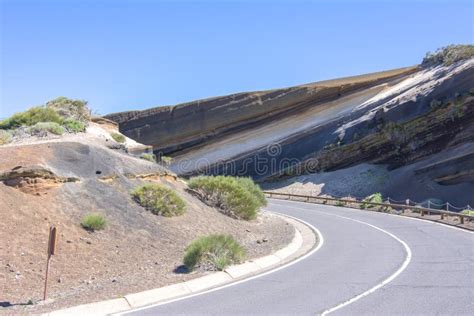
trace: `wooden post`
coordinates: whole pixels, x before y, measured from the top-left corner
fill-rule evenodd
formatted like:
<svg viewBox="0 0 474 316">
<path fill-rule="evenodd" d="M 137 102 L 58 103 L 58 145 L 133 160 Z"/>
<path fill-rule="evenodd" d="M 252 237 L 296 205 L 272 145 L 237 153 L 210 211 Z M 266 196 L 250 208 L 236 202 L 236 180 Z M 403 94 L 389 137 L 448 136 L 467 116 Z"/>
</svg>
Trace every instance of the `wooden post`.
<svg viewBox="0 0 474 316">
<path fill-rule="evenodd" d="M 47 298 L 47 290 L 48 278 L 50 265 L 51 255 L 55 255 L 56 251 L 57 237 L 57 231 L 56 227 L 52 226 L 50 228 L 48 246 L 47 262 L 45 279 L 43 300 L 45 301 Z"/>
<path fill-rule="evenodd" d="M 421 210 L 420 212 L 420 216 L 422 216 L 423 218 L 424 214 L 424 210 Z"/>
<path fill-rule="evenodd" d="M 464 216 L 460 216 L 460 224 L 464 224 Z"/>
<path fill-rule="evenodd" d="M 444 213 L 441 213 L 441 220 L 444 220 Z"/>
</svg>

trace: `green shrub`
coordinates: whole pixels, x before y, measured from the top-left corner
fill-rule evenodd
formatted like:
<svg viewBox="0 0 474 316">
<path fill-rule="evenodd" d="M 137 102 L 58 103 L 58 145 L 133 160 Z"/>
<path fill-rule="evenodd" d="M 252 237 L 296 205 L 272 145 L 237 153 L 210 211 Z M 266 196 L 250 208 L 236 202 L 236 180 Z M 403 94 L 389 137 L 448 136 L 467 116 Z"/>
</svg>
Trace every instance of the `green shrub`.
<svg viewBox="0 0 474 316">
<path fill-rule="evenodd" d="M 59 97 L 46 103 L 46 108 L 51 109 L 55 111 L 62 117 L 66 119 L 67 118 L 83 122 L 89 121 L 91 116 L 90 111 L 87 106 L 87 101 L 79 100 L 69 99 L 65 97 Z"/>
<path fill-rule="evenodd" d="M 31 135 L 44 136 L 45 136 L 49 133 L 51 133 L 57 135 L 62 135 L 65 131 L 64 127 L 63 127 L 57 123 L 53 122 L 39 122 L 29 128 L 28 131 Z"/>
<path fill-rule="evenodd" d="M 110 134 L 113 139 L 117 142 L 120 143 L 124 143 L 126 141 L 125 137 L 121 134 L 117 133 L 112 133 Z"/>
<path fill-rule="evenodd" d="M 0 129 L 13 129 L 22 126 L 31 126 L 36 124 L 40 122 L 54 122 L 58 124 L 63 124 L 63 119 L 57 112 L 52 109 L 44 107 L 38 106 L 29 109 L 29 110 L 22 112 L 15 113 L 12 117 L 6 119 L 0 122 Z"/>
<path fill-rule="evenodd" d="M 164 163 L 164 164 L 169 166 L 172 162 L 173 158 L 172 160 L 172 157 L 166 156 L 161 156 L 160 161 Z"/>
<path fill-rule="evenodd" d="M 81 226 L 85 229 L 91 231 L 101 230 L 101 229 L 105 228 L 106 222 L 106 220 L 104 216 L 100 214 L 96 213 L 91 213 L 82 218 L 81 222 Z"/>
<path fill-rule="evenodd" d="M 463 210 L 461 213 L 466 215 L 473 216 L 474 216 L 474 210 L 466 209 L 467 210 Z"/>
<path fill-rule="evenodd" d="M 75 133 L 84 132 L 86 129 L 87 124 L 83 122 L 75 119 L 67 119 L 63 122 L 63 126 L 69 131 L 67 132 Z"/>
<path fill-rule="evenodd" d="M 0 128 L 0 145 L 3 145 L 9 143 L 11 141 L 12 135 L 10 131 L 6 130 L 1 130 Z"/>
<path fill-rule="evenodd" d="M 218 270 L 222 270 L 229 265 L 242 262 L 245 256 L 245 251 L 241 245 L 230 235 L 210 235 L 208 236 L 200 237 L 189 244 L 185 250 L 184 263 L 188 270 L 193 270 L 199 267 L 204 270 L 209 270 L 213 271 Z"/>
<path fill-rule="evenodd" d="M 367 196 L 363 201 L 363 202 L 382 203 L 383 203 L 383 198 L 381 193 L 374 193 L 374 194 Z M 374 207 L 373 205 L 366 203 L 362 203 L 361 206 L 362 209 Z"/>
<path fill-rule="evenodd" d="M 154 154 L 148 153 L 142 153 L 140 157 L 142 159 L 147 160 L 151 162 L 156 162 L 156 156 Z"/>
<path fill-rule="evenodd" d="M 136 188 L 131 194 L 138 203 L 149 210 L 154 214 L 169 217 L 180 215 L 184 213 L 186 205 L 182 198 L 172 190 L 161 185 L 157 184 L 146 184 Z"/>
<path fill-rule="evenodd" d="M 422 65 L 429 65 L 427 66 L 442 64 L 446 65 L 450 65 L 456 62 L 461 60 L 470 58 L 474 56 L 474 45 L 449 45 L 444 47 L 437 49 L 434 53 L 430 52 L 427 53 L 422 62 Z"/>
<path fill-rule="evenodd" d="M 345 206 L 345 202 L 338 200 L 335 205 L 340 207 Z"/>
<path fill-rule="evenodd" d="M 219 208 L 221 212 L 235 218 L 248 220 L 256 218 L 259 207 L 265 205 L 266 201 L 260 188 L 254 184 L 252 180 L 248 178 L 239 178 L 224 176 L 201 176 L 190 179 L 189 184 L 190 188 L 198 192 L 202 200 L 208 205 Z"/>
<path fill-rule="evenodd" d="M 259 185 L 256 184 L 251 178 L 247 177 L 236 177 L 237 181 L 248 191 L 259 201 L 260 205 L 261 206 L 265 206 L 267 205 L 267 201 L 264 194 Z"/>
</svg>

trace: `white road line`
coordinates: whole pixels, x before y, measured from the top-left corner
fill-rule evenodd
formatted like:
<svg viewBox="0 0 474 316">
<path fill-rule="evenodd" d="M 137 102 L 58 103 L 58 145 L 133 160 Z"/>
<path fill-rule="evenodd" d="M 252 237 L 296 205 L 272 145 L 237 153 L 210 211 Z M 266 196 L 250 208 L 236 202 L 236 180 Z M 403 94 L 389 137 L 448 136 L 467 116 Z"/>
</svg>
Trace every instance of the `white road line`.
<svg viewBox="0 0 474 316">
<path fill-rule="evenodd" d="M 291 218 L 300 222 L 310 227 L 316 234 L 318 238 L 318 245 L 312 250 L 303 256 L 284 265 L 280 266 L 276 268 L 260 274 L 235 282 L 214 288 L 201 292 L 186 296 L 181 297 L 167 301 L 146 306 L 114 314 L 112 315 L 126 315 L 126 314 L 163 305 L 187 299 L 201 295 L 209 293 L 240 284 L 265 276 L 283 269 L 293 265 L 303 260 L 312 255 L 316 252 L 323 246 L 324 242 L 323 236 L 319 230 L 309 223 L 305 221 L 295 217 L 289 215 L 276 212 L 272 212 Z"/>
<path fill-rule="evenodd" d="M 380 283 L 368 290 L 338 305 L 324 311 L 321 315 L 323 316 L 335 311 L 348 305 L 353 303 L 366 296 L 369 295 L 392 281 L 406 269 L 410 262 L 412 257 L 412 253 L 410 248 L 405 242 L 395 235 L 389 232 L 374 225 L 358 220 L 343 216 L 332 214 L 328 215 L 335 216 L 356 222 L 369 226 L 386 234 L 394 239 L 401 244 L 405 249 L 406 253 L 406 257 L 403 263 L 396 272 L 391 275 L 386 279 Z"/>
<path fill-rule="evenodd" d="M 404 248 L 406 253 L 406 257 L 404 261 L 400 267 L 392 274 L 387 278 L 380 283 L 374 286 L 368 290 L 348 300 L 326 310 L 321 313 L 322 316 L 326 315 L 355 302 L 364 297 L 371 294 L 392 281 L 406 269 L 410 262 L 412 257 L 412 253 L 410 248 L 405 242 L 395 235 L 385 230 L 374 225 L 370 224 L 366 222 L 335 214 L 328 213 L 318 210 L 317 213 L 318 213 L 341 218 L 349 220 L 365 225 L 369 226 L 386 234 L 394 239 L 401 244 Z M 282 204 L 276 203 L 283 207 L 288 207 L 300 210 L 313 211 L 299 207 L 295 207 Z"/>
</svg>

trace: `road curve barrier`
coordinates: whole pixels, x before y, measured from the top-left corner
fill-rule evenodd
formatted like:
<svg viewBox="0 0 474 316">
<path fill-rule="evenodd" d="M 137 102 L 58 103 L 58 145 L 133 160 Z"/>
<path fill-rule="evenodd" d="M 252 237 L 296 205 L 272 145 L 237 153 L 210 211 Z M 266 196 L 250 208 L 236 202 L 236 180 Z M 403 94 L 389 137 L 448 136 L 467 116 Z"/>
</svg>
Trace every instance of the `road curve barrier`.
<svg viewBox="0 0 474 316">
<path fill-rule="evenodd" d="M 470 221 L 474 221 L 474 216 L 466 214 L 455 212 L 417 206 L 406 204 L 380 203 L 366 201 L 362 200 L 316 196 L 305 195 L 279 192 L 264 191 L 265 196 L 269 198 L 288 200 L 319 204 L 327 204 L 328 201 L 335 202 L 335 206 L 351 207 L 352 203 L 359 207 L 352 207 L 358 209 L 366 209 L 360 206 L 363 205 L 381 206 L 380 211 L 393 209 L 402 211 L 399 215 L 404 215 L 406 210 L 411 210 L 414 212 L 419 212 L 422 218 L 426 215 L 439 214 L 442 220 L 448 217 L 459 217 L 460 224 L 464 224 L 466 220 Z"/>
</svg>

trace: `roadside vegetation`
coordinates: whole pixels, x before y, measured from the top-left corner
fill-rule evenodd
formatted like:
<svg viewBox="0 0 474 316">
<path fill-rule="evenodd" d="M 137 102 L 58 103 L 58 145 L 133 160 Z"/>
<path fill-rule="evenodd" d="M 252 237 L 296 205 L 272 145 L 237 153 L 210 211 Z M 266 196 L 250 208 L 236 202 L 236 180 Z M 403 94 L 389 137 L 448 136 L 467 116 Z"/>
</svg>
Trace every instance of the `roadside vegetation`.
<svg viewBox="0 0 474 316">
<path fill-rule="evenodd" d="M 169 166 L 172 162 L 173 161 L 172 157 L 166 156 L 161 156 L 160 158 L 160 162 L 161 162 L 167 166 Z"/>
<path fill-rule="evenodd" d="M 30 135 L 41 136 L 47 136 L 48 134 L 49 133 L 57 135 L 61 135 L 65 133 L 65 128 L 59 124 L 55 122 L 38 122 L 32 126 L 27 129 L 27 130 Z"/>
<path fill-rule="evenodd" d="M 225 176 L 198 176 L 200 177 L 191 178 L 188 184 L 190 189 L 196 191 L 203 202 L 210 206 L 218 208 L 223 213 L 234 218 L 248 220 L 257 218 L 259 208 L 266 205 L 266 200 L 262 191 L 259 186 L 254 183 L 250 178 L 244 178 Z"/>
<path fill-rule="evenodd" d="M 156 162 L 156 156 L 154 154 L 148 153 L 144 153 L 140 155 L 140 158 L 146 160 L 147 160 L 151 162 Z"/>
<path fill-rule="evenodd" d="M 76 100 L 60 97 L 48 102 L 44 105 L 33 107 L 23 112 L 16 113 L 9 118 L 0 121 L 0 128 L 1 134 L 0 138 L 7 139 L 5 135 L 10 134 L 10 140 L 15 137 L 20 137 L 26 135 L 43 136 L 47 136 L 48 134 L 61 135 L 66 132 L 73 133 L 84 132 L 90 119 L 90 111 L 87 106 L 87 102 L 82 100 Z M 0 140 L 0 144 L 5 143 L 4 141 Z"/>
<path fill-rule="evenodd" d="M 70 119 L 66 119 L 63 123 L 64 128 L 65 127 L 68 132 L 72 133 L 76 133 L 83 132 L 86 130 L 87 124 L 84 122 L 68 118 Z"/>
<path fill-rule="evenodd" d="M 242 262 L 245 256 L 245 250 L 231 235 L 210 235 L 208 236 L 200 237 L 190 243 L 185 250 L 185 255 L 183 261 L 189 272 L 198 268 L 202 270 L 210 271 L 223 270 L 229 265 Z"/>
<path fill-rule="evenodd" d="M 6 144 L 10 142 L 12 138 L 12 136 L 11 132 L 6 130 L 1 130 L 0 128 L 0 145 L 2 145 Z"/>
<path fill-rule="evenodd" d="M 100 214 L 96 213 L 91 213 L 82 218 L 81 222 L 81 226 L 85 229 L 92 232 L 97 230 L 101 230 L 105 228 L 106 224 L 106 220 L 104 216 Z"/>
<path fill-rule="evenodd" d="M 161 215 L 167 217 L 171 217 L 184 214 L 186 210 L 186 205 L 183 199 L 174 191 L 160 184 L 145 184 L 138 187 L 131 193 L 132 197 L 142 206 L 156 215 Z"/>
<path fill-rule="evenodd" d="M 126 140 L 124 136 L 118 133 L 111 133 L 110 135 L 116 142 L 121 143 L 125 143 Z"/>
<path fill-rule="evenodd" d="M 365 202 L 369 202 L 367 203 L 362 203 L 360 207 L 363 209 L 375 207 L 372 205 L 368 203 L 383 203 L 383 198 L 381 193 L 375 193 L 373 194 L 368 196 L 362 201 Z"/>
<path fill-rule="evenodd" d="M 447 66 L 452 64 L 458 61 L 474 57 L 474 45 L 447 45 L 449 46 L 442 47 L 438 49 L 434 52 L 428 52 L 422 61 L 422 65 L 426 66 L 430 66 L 442 64 Z"/>
<path fill-rule="evenodd" d="M 463 210 L 461 213 L 466 215 L 473 216 L 474 216 L 474 210 L 466 209 L 467 210 Z"/>
</svg>

